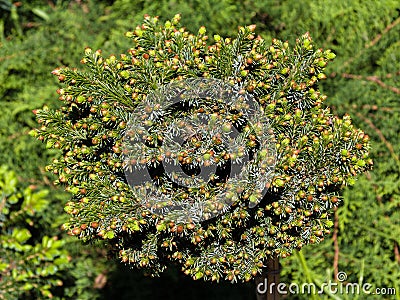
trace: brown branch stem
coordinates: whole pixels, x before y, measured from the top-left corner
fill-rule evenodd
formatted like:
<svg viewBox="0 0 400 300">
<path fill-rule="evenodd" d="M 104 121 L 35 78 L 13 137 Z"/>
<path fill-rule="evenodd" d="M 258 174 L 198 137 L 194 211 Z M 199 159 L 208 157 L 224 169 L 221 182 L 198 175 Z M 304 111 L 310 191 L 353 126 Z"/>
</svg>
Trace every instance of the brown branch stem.
<svg viewBox="0 0 400 300">
<path fill-rule="evenodd" d="M 262 275 L 255 279 L 257 289 L 256 292 L 257 296 L 257 300 L 280 300 L 280 295 L 277 287 L 280 282 L 280 271 L 279 258 L 275 255 L 274 257 L 268 258 L 266 264 L 265 269 Z M 261 289 L 262 293 L 259 292 Z"/>
<path fill-rule="evenodd" d="M 392 22 L 385 27 L 372 41 L 366 44 L 365 43 L 364 49 L 360 49 L 357 54 L 351 57 L 340 66 L 340 70 L 347 66 L 351 64 L 354 60 L 359 58 L 360 56 L 364 54 L 365 50 L 377 44 L 384 34 L 388 33 L 390 30 L 400 23 L 400 18 L 398 18 Z"/>
<path fill-rule="evenodd" d="M 333 265 L 334 277 L 336 280 L 338 275 L 339 251 L 338 235 L 339 227 L 339 220 L 338 216 L 337 207 L 335 207 L 334 210 L 334 230 L 333 234 L 334 250 L 334 258 Z"/>
<path fill-rule="evenodd" d="M 371 42 L 365 45 L 365 48 L 369 48 L 375 45 L 382 37 L 382 36 L 388 32 L 397 25 L 400 24 L 400 17 L 399 17 L 391 23 L 386 26 L 383 31 L 376 36 Z"/>
<path fill-rule="evenodd" d="M 380 79 L 376 76 L 367 76 L 365 77 L 361 75 L 357 75 L 345 73 L 344 72 L 341 76 L 344 78 L 355 79 L 360 80 L 364 80 L 376 83 L 377 84 L 383 88 L 386 89 L 390 90 L 395 93 L 398 94 L 400 94 L 400 89 L 386 84 Z"/>
<path fill-rule="evenodd" d="M 398 264 L 400 264 L 400 259 L 399 244 L 396 242 L 394 242 L 394 251 L 395 259 Z"/>
</svg>

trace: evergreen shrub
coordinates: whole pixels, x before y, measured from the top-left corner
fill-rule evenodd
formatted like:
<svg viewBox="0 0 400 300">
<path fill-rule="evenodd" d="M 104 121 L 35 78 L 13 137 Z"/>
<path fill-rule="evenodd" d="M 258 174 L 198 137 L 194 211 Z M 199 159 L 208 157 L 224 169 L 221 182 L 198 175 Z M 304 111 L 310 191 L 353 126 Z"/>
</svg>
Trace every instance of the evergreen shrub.
<svg viewBox="0 0 400 300">
<path fill-rule="evenodd" d="M 103 57 L 100 50 L 86 49 L 82 62 L 86 69 L 62 68 L 52 71 L 64 86 L 57 91 L 63 104 L 59 110 L 45 108 L 35 111 L 41 127 L 31 133 L 51 148 L 61 149 L 62 155 L 46 168 L 58 176 L 57 183 L 63 184 L 72 195 L 64 210 L 71 216 L 63 226 L 68 233 L 86 241 L 104 239 L 122 262 L 144 269 L 151 275 L 158 275 L 171 263 L 180 265 L 184 273 L 196 279 L 239 281 L 248 281 L 261 272 L 266 260 L 276 256 L 284 258 L 306 245 L 321 242 L 333 226 L 332 211 L 342 201 L 338 192 L 346 186 L 354 185 L 356 175 L 371 168 L 373 162 L 369 157 L 369 136 L 352 125 L 350 116 L 336 117 L 324 103 L 327 97 L 318 90 L 318 82 L 326 78 L 324 68 L 336 55 L 329 50 L 316 49 L 309 34 L 300 36 L 292 48 L 289 43 L 274 39 L 271 45 L 255 34 L 255 26 L 240 27 L 236 38 L 224 38 L 215 34 L 211 43 L 203 26 L 194 35 L 182 28 L 178 16 L 160 25 L 157 18 L 146 16 L 143 24 L 127 34 L 132 40 L 132 49 L 120 56 Z M 166 102 L 154 103 L 148 97 L 171 83 L 178 85 L 194 78 L 220 80 L 240 94 L 248 94 L 253 97 L 273 132 L 275 159 L 273 175 L 262 198 L 254 187 L 261 175 L 251 170 L 242 188 L 234 191 L 234 201 L 215 216 L 199 222 L 189 220 L 183 221 L 156 212 L 142 203 L 139 192 L 131 187 L 125 174 L 128 169 L 141 165 L 144 170 L 158 167 L 171 159 L 183 168 L 193 168 L 193 161 L 202 166 L 208 162 L 219 167 L 239 161 L 242 155 L 259 165 L 263 174 L 263 158 L 269 153 L 263 149 L 257 124 L 243 118 L 246 112 L 218 101 L 198 101 L 183 103 L 184 109 L 174 106 L 159 110 Z M 207 113 L 222 124 L 228 124 L 225 130 L 239 129 L 242 144 L 242 154 L 226 152 L 217 135 L 210 140 L 200 140 L 199 149 L 208 151 L 199 156 L 194 151 L 166 154 L 162 146 L 167 128 L 176 126 L 176 120 L 189 117 L 196 113 Z M 186 203 L 194 194 L 199 199 L 210 202 L 229 182 L 229 178 L 220 178 L 189 189 L 171 183 L 171 179 L 163 173 L 154 180 L 154 187 L 173 203 Z M 134 117 L 137 122 L 137 106 L 145 107 L 143 125 L 131 134 L 129 125 Z M 141 146 L 130 150 L 127 156 L 124 139 L 126 135 L 135 137 Z"/>
</svg>

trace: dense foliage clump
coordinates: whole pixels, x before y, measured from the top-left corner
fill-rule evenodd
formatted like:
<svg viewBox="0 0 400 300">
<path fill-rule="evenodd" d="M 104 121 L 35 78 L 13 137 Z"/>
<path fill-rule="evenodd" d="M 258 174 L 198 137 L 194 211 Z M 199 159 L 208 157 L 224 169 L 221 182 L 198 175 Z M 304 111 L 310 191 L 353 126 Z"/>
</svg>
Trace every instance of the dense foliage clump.
<svg viewBox="0 0 400 300">
<path fill-rule="evenodd" d="M 0 163 L 15 172 L 21 193 L 30 185 L 34 193 L 43 189 L 48 191 L 46 207 L 35 212 L 34 229 L 22 219 L 4 226 L 2 230 L 8 240 L 11 227 L 27 228 L 32 235 L 25 243 L 31 245 L 41 243 L 43 236 L 56 237 L 64 241 L 62 249 L 68 252 L 69 262 L 66 268 L 58 268 L 57 274 L 49 277 L 58 277 L 64 285 L 47 287 L 54 299 L 95 299 L 99 298 L 142 299 L 146 298 L 181 299 L 250 299 L 254 294 L 254 287 L 248 284 L 212 284 L 192 280 L 176 273 L 178 268 L 171 268 L 159 278 L 150 279 L 106 259 L 105 248 L 83 245 L 79 239 L 67 236 L 59 227 L 69 218 L 62 210 L 70 196 L 51 182 L 58 176 L 44 171 L 45 164 L 58 155 L 60 150 L 46 149 L 45 145 L 27 135 L 30 129 L 37 126 L 32 110 L 47 104 L 51 109 L 60 107 L 54 88 L 59 85 L 50 73 L 56 66 L 76 66 L 81 55 L 79 50 L 89 45 L 94 49 L 102 48 L 105 56 L 123 51 L 132 46 L 130 40 L 122 37 L 123 33 L 132 29 L 133 24 L 139 24 L 146 13 L 160 16 L 160 21 L 166 21 L 180 12 L 189 31 L 194 32 L 202 25 L 207 25 L 207 35 L 236 36 L 238 24 L 256 24 L 258 33 L 271 45 L 273 36 L 293 44 L 297 37 L 308 31 L 316 45 L 333 51 L 337 56 L 324 70 L 327 78 L 319 83 L 319 90 L 329 96 L 325 102 L 336 116 L 351 115 L 353 125 L 368 132 L 371 143 L 370 155 L 374 162 L 374 170 L 358 177 L 356 184 L 344 190 L 342 204 L 335 209 L 334 225 L 321 243 L 303 248 L 285 259 L 281 259 L 281 282 L 313 282 L 319 287 L 324 283 L 336 280 L 338 271 L 346 271 L 348 283 L 369 282 L 373 287 L 400 288 L 400 225 L 400 190 L 399 129 L 400 109 L 398 104 L 400 67 L 398 38 L 400 30 L 400 2 L 396 0 L 366 1 L 288 1 L 180 0 L 174 1 L 164 0 L 68 1 L 16 1 L 0 1 Z M 4 298 L 35 299 L 44 296 L 39 288 L 46 285 L 48 277 L 38 277 L 34 288 L 26 292 L 21 289 L 11 291 Z M 298 294 L 297 299 L 330 299 L 332 295 Z M 12 284 L 12 271 L 1 272 L 2 280 L 19 287 L 21 282 Z M 17 258 L 11 250 L 9 270 L 18 268 Z M 18 210 L 23 200 L 21 196 L 17 205 L 12 205 L 11 210 Z M 368 295 L 368 299 L 383 299 L 384 295 Z M 339 295 L 344 299 L 352 299 L 355 295 Z M 42 264 L 46 259 L 43 255 L 38 263 Z M 3 214 L 3 221 L 11 216 Z"/>
<path fill-rule="evenodd" d="M 299 38 L 292 49 L 288 43 L 274 39 L 271 44 L 254 34 L 255 26 L 241 27 L 236 38 L 223 38 L 214 34 L 214 42 L 209 44 L 205 28 L 201 27 L 196 35 L 189 33 L 181 27 L 177 16 L 161 25 L 157 18 L 146 17 L 143 25 L 126 34 L 133 39 L 133 47 L 119 58 L 114 55 L 104 58 L 99 50 L 94 52 L 87 47 L 82 63 L 86 65 L 86 71 L 68 68 L 57 69 L 53 72 L 64 85 L 58 92 L 64 105 L 59 110 L 43 109 L 35 112 L 42 127 L 32 133 L 50 147 L 61 149 L 64 154 L 48 167 L 73 195 L 64 210 L 72 217 L 63 225 L 64 229 L 86 241 L 100 238 L 107 240 L 122 261 L 147 270 L 155 276 L 171 262 L 181 265 L 184 272 L 196 279 L 240 281 L 249 280 L 260 272 L 266 260 L 276 255 L 283 258 L 307 244 L 321 242 L 332 226 L 332 209 L 341 201 L 337 191 L 348 185 L 354 185 L 354 176 L 370 168 L 372 161 L 368 156 L 369 137 L 353 126 L 348 115 L 340 118 L 332 114 L 324 104 L 326 97 L 318 90 L 317 81 L 327 78 L 323 72 L 327 63 L 336 56 L 329 50 L 315 49 L 310 36 L 306 34 Z M 250 93 L 261 107 L 261 111 L 268 120 L 275 137 L 276 163 L 273 177 L 266 193 L 256 207 L 247 204 L 256 195 L 244 189 L 237 192 L 237 197 L 232 206 L 217 217 L 201 222 L 182 222 L 155 214 L 143 205 L 129 185 L 124 173 L 123 138 L 129 121 L 138 105 L 147 101 L 147 96 L 162 85 L 191 78 L 211 78 L 225 81 L 241 93 Z M 155 151 L 163 137 L 162 126 L 152 125 L 151 135 L 143 136 L 147 146 L 131 156 L 148 167 L 153 163 L 166 159 L 165 153 Z M 213 106 L 215 116 L 223 123 L 239 119 L 241 112 L 234 109 L 230 118 L 225 118 L 214 102 L 190 107 L 197 111 L 210 109 L 201 105 Z M 261 158 L 264 153 L 257 148 L 257 137 L 250 134 L 244 138 L 244 155 L 254 152 Z M 189 191 L 198 194 L 205 200 L 213 198 L 216 186 L 209 184 Z M 225 153 L 219 153 L 214 140 L 211 162 L 222 163 L 235 158 Z M 183 201 L 189 196 L 184 191 L 162 188 L 164 193 L 172 195 L 172 201 Z M 146 106 L 147 111 L 157 110 L 156 106 Z M 181 161 L 191 157 L 183 152 Z"/>
<path fill-rule="evenodd" d="M 63 247 L 65 242 L 57 237 L 44 235 L 39 241 L 36 234 L 40 220 L 39 213 L 45 210 L 48 203 L 48 190 L 33 191 L 31 187 L 21 190 L 15 172 L 9 170 L 3 166 L 0 170 L 0 192 L 2 196 L 0 202 L 0 299 L 18 299 L 19 296 L 23 296 L 27 299 L 31 297 L 52 297 L 51 290 L 63 284 L 60 273 L 67 268 L 69 261 L 67 252 Z"/>
</svg>

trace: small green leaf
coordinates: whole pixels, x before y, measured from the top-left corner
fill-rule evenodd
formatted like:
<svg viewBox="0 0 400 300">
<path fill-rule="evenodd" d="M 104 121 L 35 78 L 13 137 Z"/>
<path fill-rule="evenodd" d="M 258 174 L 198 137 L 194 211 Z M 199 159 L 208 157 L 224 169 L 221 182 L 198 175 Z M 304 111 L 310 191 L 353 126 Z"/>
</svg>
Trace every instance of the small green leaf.
<svg viewBox="0 0 400 300">
<path fill-rule="evenodd" d="M 194 277 L 195 280 L 198 280 L 202 278 L 203 277 L 203 273 L 201 272 L 197 272 Z"/>
<path fill-rule="evenodd" d="M 128 225 L 128 229 L 129 228 L 134 231 L 139 231 L 140 229 L 139 223 L 137 220 L 133 222 Z"/>
<path fill-rule="evenodd" d="M 21 288 L 26 291 L 33 289 L 33 285 L 29 283 L 27 283 Z"/>
<path fill-rule="evenodd" d="M 46 21 L 47 21 L 51 18 L 50 17 L 46 12 L 39 8 L 33 8 L 32 11 L 34 14 Z"/>
<path fill-rule="evenodd" d="M 20 243 L 24 243 L 26 241 L 32 236 L 28 229 L 24 228 L 16 228 L 13 230 L 12 237 L 15 239 Z"/>
<path fill-rule="evenodd" d="M 115 235 L 114 231 L 107 231 L 104 236 L 104 238 L 111 239 L 112 239 L 116 236 Z"/>
<path fill-rule="evenodd" d="M 160 223 L 156 225 L 157 232 L 158 231 L 162 231 L 166 229 L 166 224 L 164 223 Z"/>
<path fill-rule="evenodd" d="M 0 262 L 0 272 L 3 272 L 8 268 L 9 264 Z"/>
</svg>

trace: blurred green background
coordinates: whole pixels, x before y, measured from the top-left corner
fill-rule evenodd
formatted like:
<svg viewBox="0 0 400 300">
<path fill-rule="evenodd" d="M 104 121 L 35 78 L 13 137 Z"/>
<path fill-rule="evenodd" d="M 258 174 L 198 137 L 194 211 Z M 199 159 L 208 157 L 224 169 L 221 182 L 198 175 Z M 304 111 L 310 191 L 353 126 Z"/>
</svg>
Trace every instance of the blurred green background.
<svg viewBox="0 0 400 300">
<path fill-rule="evenodd" d="M 80 59 L 86 46 L 96 49 L 101 48 L 106 55 L 124 53 L 130 46 L 130 40 L 123 35 L 140 23 L 144 14 L 157 15 L 162 21 L 171 18 L 178 13 L 182 14 L 182 24 L 195 33 L 201 25 L 207 26 L 208 35 L 235 36 L 239 25 L 257 24 L 257 34 L 269 41 L 276 37 L 293 44 L 296 38 L 308 31 L 318 47 L 333 50 L 338 57 L 327 67 L 327 79 L 319 86 L 328 97 L 327 103 L 337 115 L 350 114 L 356 126 L 362 128 L 372 139 L 371 155 L 375 164 L 372 171 L 360 177 L 355 186 L 344 191 L 345 201 L 335 214 L 335 227 L 330 238 L 318 245 L 308 246 L 299 253 L 280 261 L 282 265 L 281 282 L 289 283 L 313 282 L 317 285 L 334 280 L 334 275 L 339 271 L 347 272 L 347 283 L 368 282 L 375 288 L 396 288 L 397 295 L 369 295 L 367 299 L 400 299 L 400 124 L 400 0 L 288 1 L 181 0 L 51 1 L 20 1 L 0 0 L 0 274 L 0 299 L 255 299 L 255 286 L 251 284 L 209 283 L 195 282 L 171 267 L 161 278 L 151 279 L 110 259 L 101 244 L 84 245 L 75 238 L 68 237 L 59 227 L 66 217 L 62 210 L 69 196 L 59 187 L 52 186 L 52 177 L 43 169 L 57 153 L 29 136 L 28 131 L 37 126 L 32 110 L 47 105 L 51 107 L 59 106 L 56 91 L 58 84 L 51 71 L 60 66 L 80 67 Z M 300 295 L 289 295 L 287 299 L 366 299 L 367 295 Z"/>
</svg>

